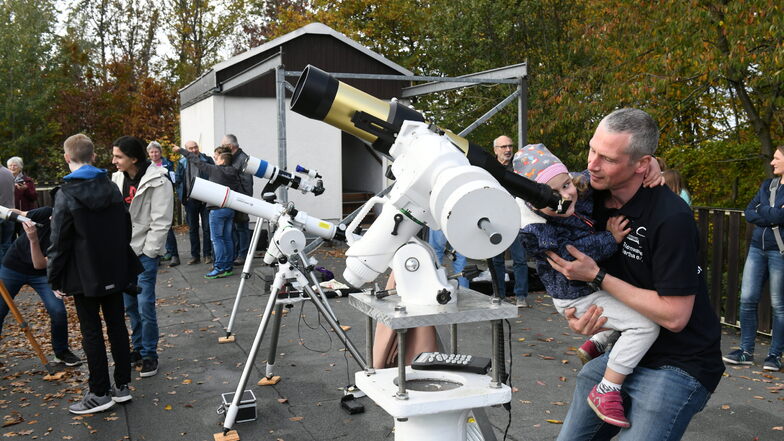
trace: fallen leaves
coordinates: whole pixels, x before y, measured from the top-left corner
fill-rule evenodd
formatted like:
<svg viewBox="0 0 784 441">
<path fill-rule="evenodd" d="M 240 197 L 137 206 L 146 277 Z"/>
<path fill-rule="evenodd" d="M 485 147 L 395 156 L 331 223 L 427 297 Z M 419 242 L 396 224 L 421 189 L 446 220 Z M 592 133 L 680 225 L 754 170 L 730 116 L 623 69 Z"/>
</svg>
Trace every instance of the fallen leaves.
<svg viewBox="0 0 784 441">
<path fill-rule="evenodd" d="M 3 421 L 2 427 L 7 427 L 15 425 L 24 422 L 24 419 L 20 413 L 16 411 L 12 411 L 10 415 L 4 416 Z"/>
</svg>

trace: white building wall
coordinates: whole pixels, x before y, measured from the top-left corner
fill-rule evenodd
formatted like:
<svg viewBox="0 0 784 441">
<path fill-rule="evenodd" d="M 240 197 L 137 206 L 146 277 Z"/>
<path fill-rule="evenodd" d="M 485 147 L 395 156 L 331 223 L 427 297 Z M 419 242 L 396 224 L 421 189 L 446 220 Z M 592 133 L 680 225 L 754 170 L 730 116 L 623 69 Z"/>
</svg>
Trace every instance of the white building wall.
<svg viewBox="0 0 784 441">
<path fill-rule="evenodd" d="M 316 197 L 310 193 L 304 195 L 298 191 L 289 189 L 288 196 L 298 209 L 318 218 L 333 220 L 340 220 L 342 208 L 341 135 L 339 130 L 327 124 L 304 117 L 288 110 L 289 104 L 287 99 L 286 105 L 287 151 L 287 170 L 293 174 L 297 164 L 316 170 L 323 176 L 325 191 L 322 195 Z M 230 133 L 236 135 L 241 148 L 248 154 L 265 160 L 278 166 L 277 104 L 274 98 L 258 98 L 221 96 L 215 103 L 215 145 L 220 142 L 223 134 Z M 266 181 L 254 179 L 254 197 L 260 197 Z"/>
<path fill-rule="evenodd" d="M 215 145 L 215 129 L 214 121 L 215 117 L 214 106 L 214 101 L 216 97 L 209 97 L 193 105 L 181 110 L 180 115 L 180 131 L 182 144 L 189 140 L 195 140 L 200 147 L 201 151 L 210 154 Z"/>
</svg>

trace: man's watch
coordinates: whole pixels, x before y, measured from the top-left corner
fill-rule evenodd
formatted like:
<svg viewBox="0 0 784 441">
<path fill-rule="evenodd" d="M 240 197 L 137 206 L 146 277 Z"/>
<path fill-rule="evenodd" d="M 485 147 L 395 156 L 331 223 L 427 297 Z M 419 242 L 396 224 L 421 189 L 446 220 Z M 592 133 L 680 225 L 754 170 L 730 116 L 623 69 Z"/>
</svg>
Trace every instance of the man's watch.
<svg viewBox="0 0 784 441">
<path fill-rule="evenodd" d="M 588 284 L 592 289 L 596 291 L 601 290 L 601 285 L 606 275 L 606 271 L 602 268 L 599 268 L 599 270 L 597 274 L 593 280 L 589 282 L 588 283 Z"/>
</svg>

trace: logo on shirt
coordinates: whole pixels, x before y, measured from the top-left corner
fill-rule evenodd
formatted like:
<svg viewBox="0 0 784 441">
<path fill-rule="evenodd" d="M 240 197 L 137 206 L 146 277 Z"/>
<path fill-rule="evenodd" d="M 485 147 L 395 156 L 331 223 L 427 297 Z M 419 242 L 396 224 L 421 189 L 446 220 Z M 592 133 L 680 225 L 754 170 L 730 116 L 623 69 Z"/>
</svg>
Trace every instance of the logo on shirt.
<svg viewBox="0 0 784 441">
<path fill-rule="evenodd" d="M 135 196 L 137 189 L 135 186 L 130 186 L 129 189 L 129 194 L 124 200 L 126 204 L 130 205 Z"/>
<path fill-rule="evenodd" d="M 644 256 L 640 238 L 645 238 L 646 227 L 641 226 L 635 229 L 633 233 L 629 233 L 621 244 L 621 251 L 624 256 L 637 261 L 642 261 Z"/>
</svg>

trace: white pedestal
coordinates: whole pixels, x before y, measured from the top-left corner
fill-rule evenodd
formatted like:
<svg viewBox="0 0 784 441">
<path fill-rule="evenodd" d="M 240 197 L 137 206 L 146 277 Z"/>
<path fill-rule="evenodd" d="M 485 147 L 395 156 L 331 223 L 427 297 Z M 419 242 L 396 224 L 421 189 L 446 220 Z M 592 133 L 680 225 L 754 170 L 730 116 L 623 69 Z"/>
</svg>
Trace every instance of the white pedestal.
<svg viewBox="0 0 784 441">
<path fill-rule="evenodd" d="M 499 388 L 490 387 L 491 377 L 484 375 L 447 371 L 430 371 L 412 370 L 409 366 L 406 370 L 406 391 L 409 398 L 404 400 L 396 397 L 398 389 L 396 368 L 378 370 L 372 375 L 366 375 L 364 371 L 356 372 L 355 377 L 356 385 L 381 407 L 395 419 L 395 440 L 440 441 L 466 441 L 466 429 L 467 417 L 471 409 L 506 403 L 511 400 L 511 389 L 504 384 Z"/>
</svg>

